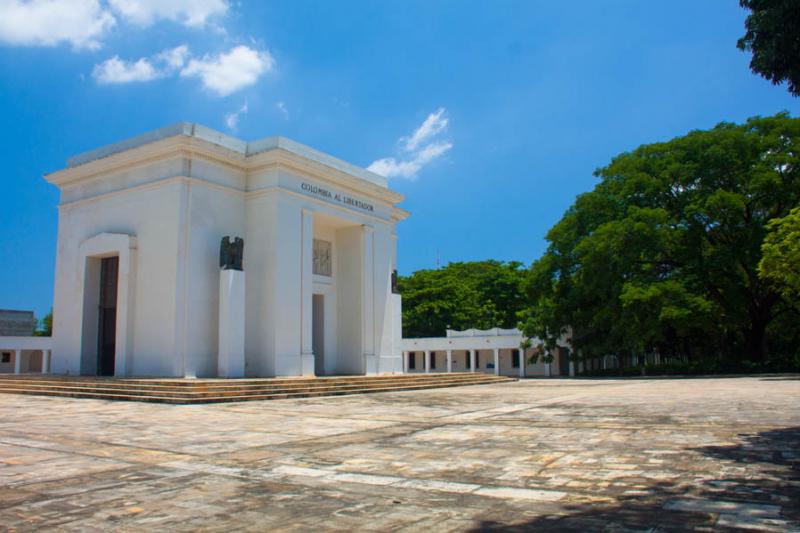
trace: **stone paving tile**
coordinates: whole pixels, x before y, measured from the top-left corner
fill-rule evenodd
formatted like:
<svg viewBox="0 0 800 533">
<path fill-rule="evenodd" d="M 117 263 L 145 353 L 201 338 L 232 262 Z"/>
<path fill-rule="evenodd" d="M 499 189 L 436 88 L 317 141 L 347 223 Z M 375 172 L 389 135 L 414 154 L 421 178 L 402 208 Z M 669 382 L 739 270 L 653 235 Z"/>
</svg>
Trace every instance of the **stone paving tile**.
<svg viewBox="0 0 800 533">
<path fill-rule="evenodd" d="M 800 377 L 745 377 L 721 379 L 607 380 L 525 380 L 518 383 L 344 397 L 183 406 L 7 395 L 0 397 L 0 531 L 232 531 L 492 531 L 687 531 L 800 531 Z"/>
</svg>

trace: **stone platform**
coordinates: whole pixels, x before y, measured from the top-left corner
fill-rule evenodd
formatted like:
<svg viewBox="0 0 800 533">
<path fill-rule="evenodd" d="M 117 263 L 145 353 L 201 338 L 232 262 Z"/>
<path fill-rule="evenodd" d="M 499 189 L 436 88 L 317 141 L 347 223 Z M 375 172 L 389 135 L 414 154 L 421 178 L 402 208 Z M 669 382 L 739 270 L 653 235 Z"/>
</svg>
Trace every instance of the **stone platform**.
<svg viewBox="0 0 800 533">
<path fill-rule="evenodd" d="M 15 395 L 0 395 L 0 531 L 220 531 L 365 531 L 369 532 L 530 531 L 682 532 L 687 531 L 798 531 L 800 527 L 800 376 L 719 379 L 599 380 L 521 380 L 514 383 L 334 397 L 200 405 L 176 405 Z"/>
<path fill-rule="evenodd" d="M 137 401 L 179 404 L 192 404 L 264 400 L 372 393 L 509 382 L 516 381 L 512 378 L 479 373 L 438 373 L 377 376 L 354 376 L 310 378 L 226 379 L 145 379 L 23 375 L 0 376 L 0 393 L 24 394 L 112 400 Z"/>
</svg>

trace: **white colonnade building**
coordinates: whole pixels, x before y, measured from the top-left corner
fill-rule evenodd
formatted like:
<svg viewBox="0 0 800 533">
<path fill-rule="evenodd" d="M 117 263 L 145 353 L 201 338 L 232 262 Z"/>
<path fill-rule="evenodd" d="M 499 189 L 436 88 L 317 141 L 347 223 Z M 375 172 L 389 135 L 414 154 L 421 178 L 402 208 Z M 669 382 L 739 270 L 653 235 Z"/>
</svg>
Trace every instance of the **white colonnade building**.
<svg viewBox="0 0 800 533">
<path fill-rule="evenodd" d="M 396 261 L 396 223 L 409 214 L 396 206 L 404 197 L 389 189 L 385 178 L 279 136 L 248 143 L 196 124 L 181 123 L 74 157 L 66 168 L 45 177 L 60 189 L 58 245 L 55 281 L 52 372 L 86 375 L 204 377 L 225 376 L 286 376 L 401 372 L 401 297 L 392 290 Z M 243 272 L 220 271 L 220 241 L 225 236 L 244 238 Z"/>
<path fill-rule="evenodd" d="M 52 342 L 50 337 L 24 336 L 0 336 L 0 374 L 10 374 L 37 373 L 46 374 L 51 371 L 51 362 Z"/>
<path fill-rule="evenodd" d="M 445 337 L 425 338 L 403 338 L 402 343 L 404 373 L 419 373 L 480 372 L 504 376 L 533 377 L 570 376 L 574 375 L 574 364 L 568 360 L 566 347 L 560 347 L 550 353 L 554 360 L 550 363 L 541 362 L 538 357 L 535 362 L 529 362 L 536 348 L 524 350 L 519 348 L 525 337 L 516 329 L 493 328 L 488 330 L 471 329 L 463 331 L 447 330 Z M 538 342 L 534 339 L 533 346 L 538 346 Z"/>
</svg>

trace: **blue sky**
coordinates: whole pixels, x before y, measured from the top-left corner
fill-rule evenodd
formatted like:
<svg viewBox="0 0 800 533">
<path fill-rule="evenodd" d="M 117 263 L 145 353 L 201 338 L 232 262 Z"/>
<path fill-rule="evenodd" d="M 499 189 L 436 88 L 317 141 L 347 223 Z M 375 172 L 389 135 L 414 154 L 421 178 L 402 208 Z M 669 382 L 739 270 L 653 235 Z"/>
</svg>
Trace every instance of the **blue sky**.
<svg viewBox="0 0 800 533">
<path fill-rule="evenodd" d="M 787 110 L 797 116 L 800 100 L 748 71 L 749 56 L 735 49 L 746 14 L 735 1 L 544 1 L 230 2 L 223 0 L 0 0 L 0 198 L 0 308 L 32 309 L 41 317 L 52 305 L 58 193 L 41 176 L 63 167 L 68 156 L 179 121 L 194 121 L 249 140 L 281 134 L 356 164 L 391 174 L 391 186 L 407 196 L 403 206 L 413 214 L 398 227 L 399 268 L 403 274 L 449 262 L 491 258 L 529 263 L 545 250 L 544 235 L 579 194 L 597 183 L 592 173 L 618 153 L 719 123 Z"/>
</svg>

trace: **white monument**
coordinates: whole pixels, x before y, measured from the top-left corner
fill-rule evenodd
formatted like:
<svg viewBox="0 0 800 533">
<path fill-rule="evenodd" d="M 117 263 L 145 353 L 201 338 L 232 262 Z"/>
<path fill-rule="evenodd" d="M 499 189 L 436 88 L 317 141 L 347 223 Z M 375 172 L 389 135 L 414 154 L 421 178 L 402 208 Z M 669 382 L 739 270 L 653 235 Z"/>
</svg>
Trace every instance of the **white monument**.
<svg viewBox="0 0 800 533">
<path fill-rule="evenodd" d="M 274 137 L 248 143 L 198 125 L 181 123 L 72 158 L 66 168 L 45 177 L 61 190 L 54 306 L 52 372 L 89 375 L 198 377 L 363 374 L 402 372 L 400 317 L 400 296 L 391 290 L 396 250 L 395 224 L 409 214 L 396 206 L 403 198 L 389 189 L 385 178 L 284 138 Z M 240 236 L 244 242 L 243 272 L 220 269 L 220 243 L 224 236 Z"/>
</svg>

